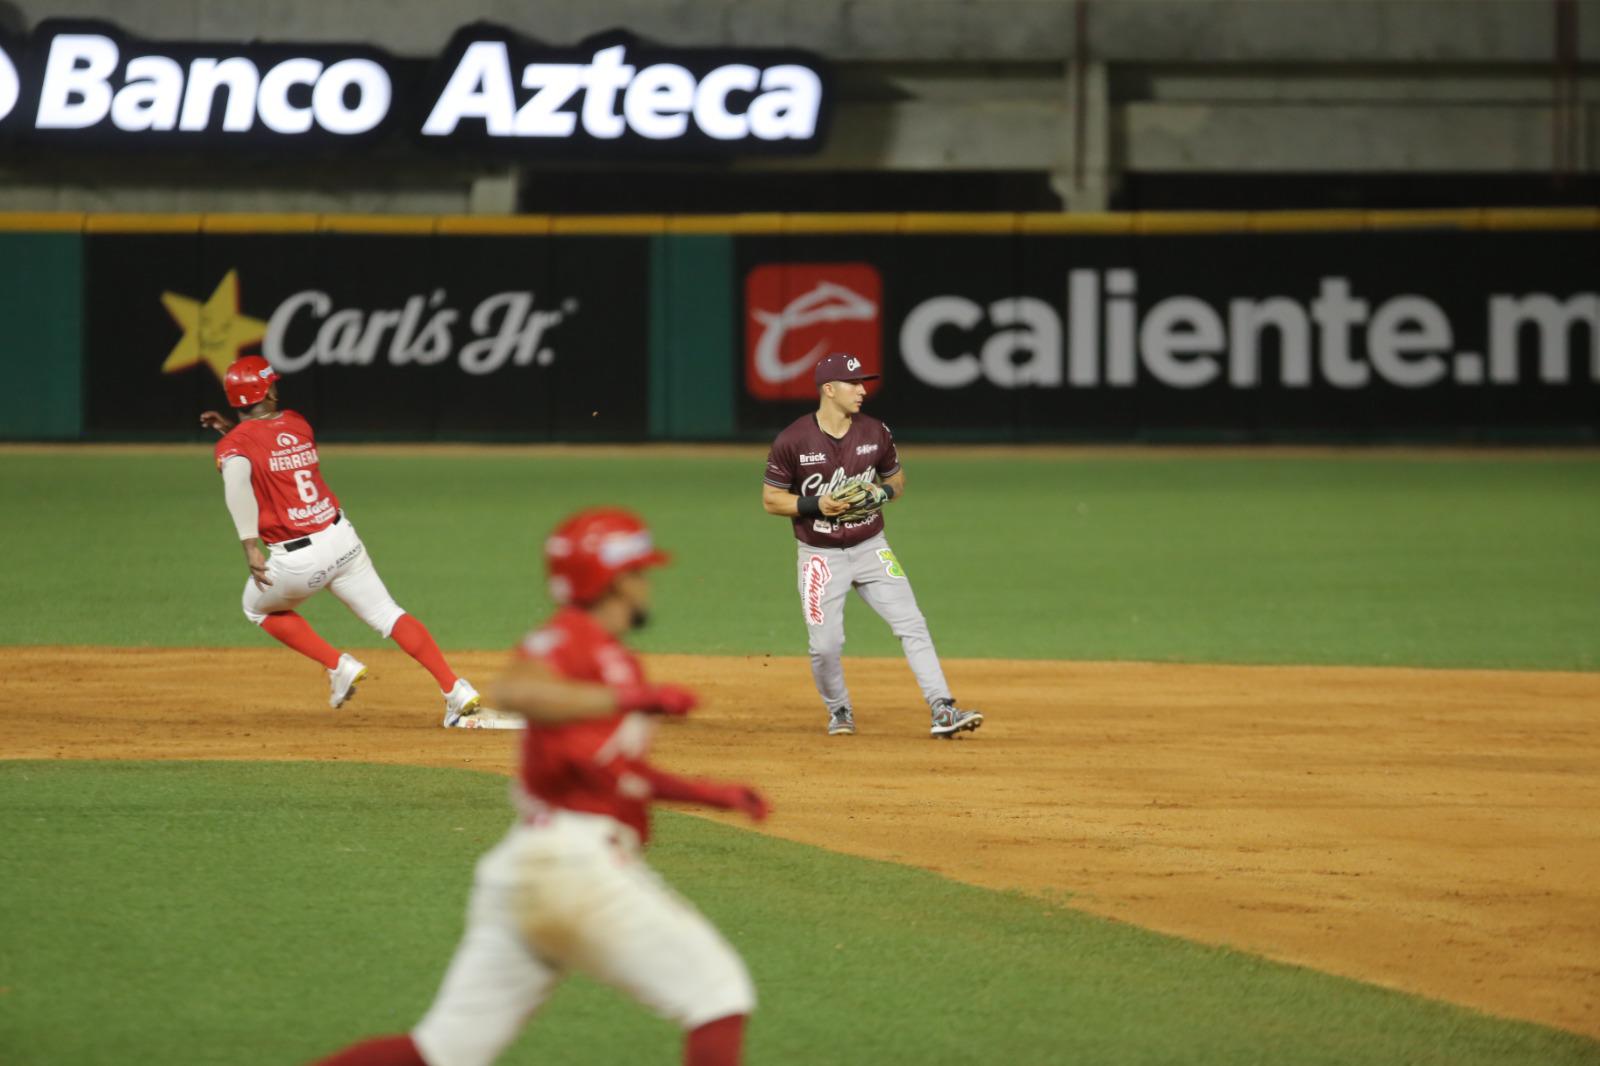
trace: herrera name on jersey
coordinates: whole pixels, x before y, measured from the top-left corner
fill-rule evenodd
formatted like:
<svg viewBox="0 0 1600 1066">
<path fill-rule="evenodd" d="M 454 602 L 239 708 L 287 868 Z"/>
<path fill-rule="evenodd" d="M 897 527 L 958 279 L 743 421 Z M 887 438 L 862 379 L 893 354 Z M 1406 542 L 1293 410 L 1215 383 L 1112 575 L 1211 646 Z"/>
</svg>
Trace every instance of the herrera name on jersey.
<svg viewBox="0 0 1600 1066">
<path fill-rule="evenodd" d="M 252 487 L 259 507 L 260 537 L 271 545 L 299 538 L 326 528 L 339 514 L 338 500 L 321 478 L 313 432 L 308 422 L 296 412 L 286 410 L 270 417 L 243 420 L 216 444 L 215 459 L 219 470 L 226 460 L 239 455 L 250 462 Z"/>
</svg>

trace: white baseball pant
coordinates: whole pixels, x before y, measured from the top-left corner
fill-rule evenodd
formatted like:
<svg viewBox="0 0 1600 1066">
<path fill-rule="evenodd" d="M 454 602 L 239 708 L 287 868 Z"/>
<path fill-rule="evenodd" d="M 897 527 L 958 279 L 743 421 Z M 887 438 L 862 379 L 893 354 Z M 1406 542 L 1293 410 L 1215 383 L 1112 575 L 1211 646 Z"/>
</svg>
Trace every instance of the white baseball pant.
<svg viewBox="0 0 1600 1066">
<path fill-rule="evenodd" d="M 268 559 L 267 572 L 272 584 L 263 590 L 251 579 L 246 579 L 242 601 L 243 612 L 253 624 L 260 625 L 269 613 L 291 610 L 325 588 L 386 640 L 404 612 L 385 587 L 347 515 L 338 522 L 310 535 L 311 544 L 291 552 L 274 547 Z"/>
<path fill-rule="evenodd" d="M 477 865 L 464 934 L 431 1007 L 410 1035 L 429 1066 L 489 1066 L 513 1040 L 567 972 L 582 972 L 615 988 L 687 1031 L 724 1017 L 751 1013 L 755 1005 L 754 987 L 742 960 L 709 921 L 644 863 L 632 830 L 603 815 L 546 809 L 531 823 L 519 823 Z"/>
</svg>

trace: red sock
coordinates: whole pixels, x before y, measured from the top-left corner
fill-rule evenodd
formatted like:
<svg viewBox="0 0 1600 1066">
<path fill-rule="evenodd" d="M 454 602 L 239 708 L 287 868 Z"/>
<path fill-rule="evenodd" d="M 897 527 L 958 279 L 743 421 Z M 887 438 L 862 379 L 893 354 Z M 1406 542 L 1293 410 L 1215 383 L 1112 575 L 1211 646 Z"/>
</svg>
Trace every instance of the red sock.
<svg viewBox="0 0 1600 1066">
<path fill-rule="evenodd" d="M 684 1066 L 740 1066 L 745 1015 L 730 1015 L 698 1027 L 687 1034 L 684 1052 Z"/>
<path fill-rule="evenodd" d="M 449 692 L 458 679 L 447 663 L 442 653 L 424 625 L 408 614 L 404 614 L 395 624 L 391 632 L 391 639 L 432 674 L 443 692 Z"/>
<path fill-rule="evenodd" d="M 349 1047 L 327 1058 L 318 1061 L 314 1066 L 428 1066 L 409 1035 L 400 1035 L 375 1038 Z"/>
<path fill-rule="evenodd" d="M 261 624 L 261 628 L 280 642 L 303 655 L 320 663 L 327 669 L 334 669 L 338 664 L 340 653 L 319 636 L 305 619 L 293 610 L 268 614 Z"/>
</svg>

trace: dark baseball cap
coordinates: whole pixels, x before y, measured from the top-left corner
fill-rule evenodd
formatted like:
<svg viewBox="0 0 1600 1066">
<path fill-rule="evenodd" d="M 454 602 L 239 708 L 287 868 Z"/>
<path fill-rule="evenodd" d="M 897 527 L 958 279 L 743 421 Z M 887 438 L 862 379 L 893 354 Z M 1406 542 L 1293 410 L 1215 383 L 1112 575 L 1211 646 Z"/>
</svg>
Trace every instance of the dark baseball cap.
<svg viewBox="0 0 1600 1066">
<path fill-rule="evenodd" d="M 817 363 L 814 373 L 814 383 L 818 387 L 830 382 L 871 380 L 879 378 L 879 374 L 862 372 L 862 364 L 859 359 L 844 353 L 834 353 L 825 357 Z"/>
</svg>

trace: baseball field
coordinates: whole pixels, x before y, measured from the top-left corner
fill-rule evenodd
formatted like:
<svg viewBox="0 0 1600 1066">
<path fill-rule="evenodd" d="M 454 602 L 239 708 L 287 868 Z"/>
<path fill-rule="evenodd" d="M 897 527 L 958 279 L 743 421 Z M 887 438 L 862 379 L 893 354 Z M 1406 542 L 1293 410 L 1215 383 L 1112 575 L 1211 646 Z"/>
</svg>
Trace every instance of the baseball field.
<svg viewBox="0 0 1600 1066">
<path fill-rule="evenodd" d="M 860 733 L 830 740 L 806 664 L 789 529 L 759 507 L 762 449 L 328 446 L 321 465 L 399 602 L 428 625 L 460 670 L 484 687 L 522 631 L 548 612 L 537 561 L 544 532 L 569 510 L 614 501 L 641 511 L 677 560 L 656 579 L 657 617 L 638 640 L 654 677 L 698 688 L 704 708 L 664 730 L 656 755 L 666 768 L 757 782 L 775 806 L 767 824 L 663 811 L 651 861 L 717 923 L 748 961 L 762 1000 L 749 1031 L 750 1063 L 1600 1064 L 1600 455 L 1593 451 L 904 449 L 909 491 L 888 510 L 888 534 L 915 587 L 959 699 L 989 715 L 980 732 L 953 742 L 929 740 L 926 711 L 888 629 L 858 600 L 850 605 L 846 662 Z M 505 830 L 516 733 L 444 731 L 431 678 L 325 596 L 303 610 L 323 634 L 374 668 L 353 704 L 329 712 L 324 673 L 245 622 L 237 601 L 246 575 L 207 447 L 0 447 L 3 877 L 0 881 L 0 1061 L 8 1065 L 302 1063 L 365 1034 L 408 1029 L 428 1003 L 459 933 L 472 860 Z M 678 1034 L 604 988 L 571 980 L 505 1058 L 509 1064 L 677 1061 Z"/>
</svg>

